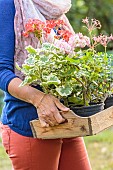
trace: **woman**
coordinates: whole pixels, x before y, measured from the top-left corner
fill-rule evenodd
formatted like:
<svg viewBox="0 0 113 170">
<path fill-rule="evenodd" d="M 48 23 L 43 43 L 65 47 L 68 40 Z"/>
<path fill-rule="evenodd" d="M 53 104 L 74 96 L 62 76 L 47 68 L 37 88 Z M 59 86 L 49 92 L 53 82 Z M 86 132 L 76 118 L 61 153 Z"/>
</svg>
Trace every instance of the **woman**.
<svg viewBox="0 0 113 170">
<path fill-rule="evenodd" d="M 2 140 L 7 153 L 12 161 L 12 165 L 14 170 L 91 170 L 91 169 L 84 143 L 82 138 L 59 139 L 53 140 L 48 140 L 34 139 L 32 133 L 29 122 L 30 121 L 39 117 L 40 122 L 43 127 L 54 126 L 59 124 L 65 121 L 63 117 L 60 115 L 59 110 L 67 112 L 69 109 L 63 105 L 53 96 L 49 95 L 45 95 L 39 86 L 29 86 L 19 87 L 19 86 L 23 79 L 23 75 L 15 69 L 14 62 L 18 62 L 20 66 L 24 61 L 26 57 L 26 52 L 24 48 L 26 44 L 31 44 L 35 47 L 36 43 L 37 44 L 31 36 L 27 42 L 22 35 L 22 32 L 24 29 L 25 22 L 30 18 L 37 18 L 41 20 L 52 19 L 56 19 L 61 18 L 67 22 L 67 26 L 73 33 L 73 31 L 67 19 L 64 15 L 70 8 L 71 4 L 70 0 L 60 0 L 59 2 L 52 0 L 0 0 L 0 87 L 5 93 L 5 106 L 4 106 L 1 118 Z"/>
</svg>

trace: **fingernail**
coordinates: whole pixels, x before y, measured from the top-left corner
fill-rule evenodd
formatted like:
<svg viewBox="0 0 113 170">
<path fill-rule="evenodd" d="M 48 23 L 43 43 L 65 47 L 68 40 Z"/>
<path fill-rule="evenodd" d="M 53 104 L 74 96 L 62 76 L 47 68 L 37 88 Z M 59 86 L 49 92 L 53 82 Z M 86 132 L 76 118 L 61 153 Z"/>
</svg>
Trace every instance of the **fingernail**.
<svg viewBox="0 0 113 170">
<path fill-rule="evenodd" d="M 70 110 L 68 109 L 70 108 L 65 108 L 66 111 Z"/>
</svg>

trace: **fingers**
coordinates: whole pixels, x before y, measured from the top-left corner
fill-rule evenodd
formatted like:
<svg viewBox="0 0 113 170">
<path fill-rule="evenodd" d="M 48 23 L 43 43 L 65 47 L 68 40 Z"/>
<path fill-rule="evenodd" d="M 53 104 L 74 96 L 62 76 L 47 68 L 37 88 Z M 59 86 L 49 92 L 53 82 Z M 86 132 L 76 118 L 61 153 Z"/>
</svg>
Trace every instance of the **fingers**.
<svg viewBox="0 0 113 170">
<path fill-rule="evenodd" d="M 58 99 L 51 95 L 46 95 L 45 97 L 38 108 L 38 113 L 40 122 L 42 127 L 54 126 L 59 124 L 65 122 L 65 120 L 60 113 L 59 110 L 66 112 L 69 111 L 69 108 L 66 107 L 61 103 L 60 102 Z"/>
<path fill-rule="evenodd" d="M 57 109 L 57 112 L 54 113 L 54 116 L 56 120 L 59 124 L 65 122 L 65 120 L 61 115 Z"/>
<path fill-rule="evenodd" d="M 65 120 L 61 115 L 57 108 L 56 107 L 55 105 L 53 109 L 51 109 L 51 112 L 55 120 L 55 123 L 56 121 L 58 125 L 59 124 L 65 121 Z"/>
<path fill-rule="evenodd" d="M 54 101 L 56 105 L 60 110 L 65 112 L 66 110 L 66 112 L 69 111 L 69 108 L 63 105 L 59 100 L 55 98 L 55 101 Z"/>
<path fill-rule="evenodd" d="M 41 118 L 44 122 L 45 122 L 51 126 L 59 125 L 58 124 L 58 123 L 54 116 L 53 112 L 50 110 L 47 109 L 42 111 L 41 110 L 39 111 L 38 109 L 39 119 Z"/>
<path fill-rule="evenodd" d="M 45 115 L 44 117 L 42 113 L 39 117 L 40 122 L 42 127 L 49 127 L 49 125 L 52 126 L 56 125 Z"/>
<path fill-rule="evenodd" d="M 43 127 L 49 127 L 49 123 L 48 125 L 43 119 L 39 117 L 40 123 L 42 128 Z"/>
<path fill-rule="evenodd" d="M 55 105 L 55 107 L 49 110 L 42 110 L 44 111 L 38 110 L 39 119 L 42 127 L 48 127 L 48 124 L 50 126 L 54 126 L 59 124 L 65 122 L 65 120 L 61 115 L 56 107 Z"/>
</svg>

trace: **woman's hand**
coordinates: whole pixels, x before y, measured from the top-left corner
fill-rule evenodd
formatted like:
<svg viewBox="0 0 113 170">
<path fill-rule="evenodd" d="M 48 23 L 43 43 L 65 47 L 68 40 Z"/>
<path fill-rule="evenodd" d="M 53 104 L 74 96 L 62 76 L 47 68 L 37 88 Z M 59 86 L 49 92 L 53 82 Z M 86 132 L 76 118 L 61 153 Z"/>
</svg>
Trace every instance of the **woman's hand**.
<svg viewBox="0 0 113 170">
<path fill-rule="evenodd" d="M 59 111 L 60 110 L 65 112 L 69 111 L 69 108 L 66 107 L 61 103 L 60 102 L 58 99 L 53 96 L 49 94 L 46 94 L 42 99 L 40 104 L 39 105 L 37 109 L 40 122 L 42 127 L 54 126 L 59 124 L 65 121 L 65 120 L 61 115 Z"/>
</svg>

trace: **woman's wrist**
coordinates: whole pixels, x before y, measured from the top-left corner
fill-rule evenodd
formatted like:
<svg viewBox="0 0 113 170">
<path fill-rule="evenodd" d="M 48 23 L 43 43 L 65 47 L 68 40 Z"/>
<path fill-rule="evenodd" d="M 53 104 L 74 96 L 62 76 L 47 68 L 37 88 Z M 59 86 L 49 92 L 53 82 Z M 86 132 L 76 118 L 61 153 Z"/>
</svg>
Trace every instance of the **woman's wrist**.
<svg viewBox="0 0 113 170">
<path fill-rule="evenodd" d="M 44 97 L 45 98 L 46 95 L 45 92 L 39 100 L 37 104 L 36 108 L 40 108 L 39 107 L 43 101 Z"/>
<path fill-rule="evenodd" d="M 31 87 L 30 89 L 29 96 L 29 102 L 35 106 L 37 108 L 38 108 L 46 95 L 46 94 L 39 90 Z"/>
</svg>

